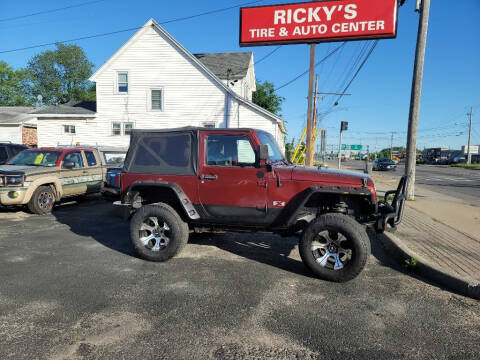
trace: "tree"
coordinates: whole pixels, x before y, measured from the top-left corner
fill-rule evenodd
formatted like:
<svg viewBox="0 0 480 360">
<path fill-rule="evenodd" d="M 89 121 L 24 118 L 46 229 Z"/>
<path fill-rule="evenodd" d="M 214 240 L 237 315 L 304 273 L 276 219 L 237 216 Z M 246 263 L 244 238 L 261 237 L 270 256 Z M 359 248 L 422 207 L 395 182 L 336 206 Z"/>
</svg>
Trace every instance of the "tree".
<svg viewBox="0 0 480 360">
<path fill-rule="evenodd" d="M 92 72 L 93 65 L 88 59 L 82 48 L 76 45 L 72 45 L 56 44 L 57 50 L 48 50 L 36 55 L 29 61 L 26 69 L 30 86 L 30 96 L 34 98 L 41 93 L 44 103 L 49 104 L 62 103 L 66 103 L 70 101 L 84 100 L 91 85 L 88 79 Z"/>
<path fill-rule="evenodd" d="M 294 139 L 292 139 L 290 143 L 286 141 L 286 137 L 284 138 L 285 148 L 285 155 L 287 159 L 291 159 L 291 158 L 293 155 L 295 149 L 294 146 Z"/>
<path fill-rule="evenodd" d="M 390 158 L 390 148 L 385 148 L 380 151 L 378 155 L 378 158 Z M 406 148 L 402 146 L 400 147 L 393 147 L 392 149 L 394 153 L 396 153 L 395 152 L 400 154 L 406 151 Z"/>
<path fill-rule="evenodd" d="M 285 98 L 275 94 L 274 89 L 274 84 L 266 81 L 262 83 L 259 80 L 256 84 L 256 90 L 257 91 L 253 92 L 252 99 L 253 103 L 254 103 L 271 112 L 279 116 L 282 108 L 282 104 Z"/>
<path fill-rule="evenodd" d="M 0 61 L 0 106 L 25 106 L 33 104 L 28 100 L 26 88 L 27 85 L 26 80 L 26 74 L 24 70 L 15 70 L 6 63 L 7 62 Z"/>
</svg>

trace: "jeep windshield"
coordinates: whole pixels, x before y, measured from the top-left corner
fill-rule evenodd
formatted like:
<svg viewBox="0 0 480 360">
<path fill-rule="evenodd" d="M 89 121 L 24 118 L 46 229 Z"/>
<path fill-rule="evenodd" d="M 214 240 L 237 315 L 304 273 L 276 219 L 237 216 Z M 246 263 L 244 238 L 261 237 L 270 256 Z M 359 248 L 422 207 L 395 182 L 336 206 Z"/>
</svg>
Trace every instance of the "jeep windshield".
<svg viewBox="0 0 480 360">
<path fill-rule="evenodd" d="M 21 165 L 34 166 L 55 167 L 58 160 L 61 154 L 60 151 L 34 150 L 27 150 L 17 155 L 10 160 L 6 165 Z"/>
<path fill-rule="evenodd" d="M 268 149 L 269 158 L 272 163 L 283 162 L 287 165 L 287 163 L 282 154 L 282 153 L 279 148 L 278 145 L 272 135 L 266 132 L 257 130 L 256 132 L 261 144 L 266 145 L 267 145 Z"/>
</svg>

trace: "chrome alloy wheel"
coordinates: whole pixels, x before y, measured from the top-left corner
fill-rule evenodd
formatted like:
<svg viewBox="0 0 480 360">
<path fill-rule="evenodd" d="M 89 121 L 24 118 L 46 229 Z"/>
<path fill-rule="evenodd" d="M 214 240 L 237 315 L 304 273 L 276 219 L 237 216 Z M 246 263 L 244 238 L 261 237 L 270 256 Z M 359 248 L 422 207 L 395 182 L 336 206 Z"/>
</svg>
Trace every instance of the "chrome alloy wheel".
<svg viewBox="0 0 480 360">
<path fill-rule="evenodd" d="M 49 210 L 53 207 L 54 201 L 55 200 L 53 194 L 49 192 L 45 191 L 42 191 L 38 196 L 38 203 L 39 207 L 45 210 Z"/>
<path fill-rule="evenodd" d="M 311 249 L 316 262 L 323 267 L 335 270 L 341 270 L 352 258 L 352 254 L 353 250 L 350 247 L 348 239 L 342 234 L 334 231 L 324 230 L 318 234 L 312 243 Z"/>
<path fill-rule="evenodd" d="M 150 250 L 155 252 L 159 251 L 163 249 L 169 244 L 170 240 L 170 228 L 167 223 L 163 221 L 159 221 L 158 217 L 150 217 L 145 219 L 140 227 L 140 239 L 146 248 Z"/>
</svg>

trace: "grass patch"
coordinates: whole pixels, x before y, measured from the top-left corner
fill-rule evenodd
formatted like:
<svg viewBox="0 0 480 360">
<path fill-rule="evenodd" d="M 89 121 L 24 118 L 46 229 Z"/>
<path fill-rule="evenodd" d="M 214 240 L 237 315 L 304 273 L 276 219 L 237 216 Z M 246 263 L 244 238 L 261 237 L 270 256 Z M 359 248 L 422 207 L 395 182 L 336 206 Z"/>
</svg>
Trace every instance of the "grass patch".
<svg viewBox="0 0 480 360">
<path fill-rule="evenodd" d="M 477 163 L 473 164 L 453 164 L 449 166 L 455 167 L 471 169 L 476 170 L 480 170 L 480 163 Z"/>
</svg>

